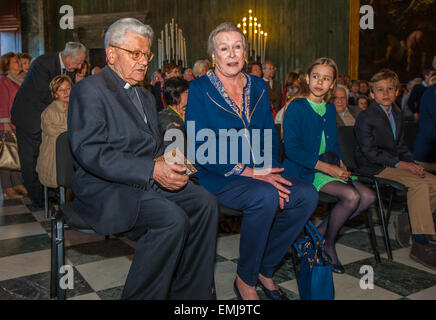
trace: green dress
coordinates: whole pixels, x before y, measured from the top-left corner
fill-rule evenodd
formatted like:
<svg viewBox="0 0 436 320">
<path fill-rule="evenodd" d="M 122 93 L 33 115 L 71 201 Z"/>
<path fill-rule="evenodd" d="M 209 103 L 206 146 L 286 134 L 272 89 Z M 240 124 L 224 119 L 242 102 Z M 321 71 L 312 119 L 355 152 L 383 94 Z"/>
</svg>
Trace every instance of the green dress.
<svg viewBox="0 0 436 320">
<path fill-rule="evenodd" d="M 347 183 L 345 181 L 337 178 L 335 178 L 321 172 L 315 172 L 314 177 L 313 185 L 317 190 L 318 191 L 325 185 L 330 182 L 334 181 L 338 181 L 343 183 Z M 319 104 L 316 103 L 311 101 L 312 100 L 307 99 L 313 110 L 321 117 L 326 113 L 326 105 L 325 101 L 323 101 Z M 322 134 L 319 152 L 319 156 L 325 152 L 326 149 L 326 145 L 325 134 L 323 130 Z"/>
</svg>

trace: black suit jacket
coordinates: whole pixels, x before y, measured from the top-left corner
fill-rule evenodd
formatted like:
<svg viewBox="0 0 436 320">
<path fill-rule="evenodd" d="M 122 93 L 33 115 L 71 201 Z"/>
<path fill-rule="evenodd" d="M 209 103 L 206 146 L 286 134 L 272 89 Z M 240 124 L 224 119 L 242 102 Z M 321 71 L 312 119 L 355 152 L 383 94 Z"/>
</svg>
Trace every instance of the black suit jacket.
<svg viewBox="0 0 436 320">
<path fill-rule="evenodd" d="M 394 107 L 391 109 L 395 120 L 396 128 L 396 136 L 395 140 L 388 118 L 377 102 L 373 102 L 366 110 L 361 112 L 357 119 L 354 127 L 355 129 L 356 142 L 355 159 L 357 167 L 357 171 L 362 174 L 371 175 L 377 174 L 387 167 L 394 167 L 400 161 L 413 162 L 413 156 L 406 145 L 404 141 L 403 122 L 401 112 Z"/>
<path fill-rule="evenodd" d="M 154 159 L 163 154 L 163 141 L 160 129 L 153 95 L 144 88 L 138 87 L 139 94 L 148 121 L 147 125 L 131 101 L 126 91 L 120 83 L 120 78 L 109 67 L 105 67 L 99 74 L 86 78 L 75 85 L 71 91 L 68 114 L 68 131 L 76 168 L 73 189 L 75 195 L 74 206 L 83 219 L 99 233 L 107 235 L 124 232 L 131 229 L 136 222 L 139 210 L 141 195 L 149 189 L 153 183 Z"/>
<path fill-rule="evenodd" d="M 39 56 L 32 64 L 25 78 L 16 95 L 11 112 L 11 119 L 14 124 L 22 130 L 32 134 L 40 132 L 41 128 L 41 114 L 45 109 L 53 100 L 48 86 L 54 77 L 61 74 L 61 69 L 58 52 Z"/>
</svg>

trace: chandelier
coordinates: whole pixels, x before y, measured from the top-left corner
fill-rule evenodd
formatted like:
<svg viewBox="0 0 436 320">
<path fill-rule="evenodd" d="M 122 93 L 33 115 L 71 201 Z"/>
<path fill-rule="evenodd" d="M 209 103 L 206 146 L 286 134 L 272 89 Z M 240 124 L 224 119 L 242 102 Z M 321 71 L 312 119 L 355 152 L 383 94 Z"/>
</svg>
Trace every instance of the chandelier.
<svg viewBox="0 0 436 320">
<path fill-rule="evenodd" d="M 266 47 L 268 34 L 263 30 L 260 22 L 257 17 L 253 16 L 253 12 L 250 8 L 248 18 L 243 16 L 242 22 L 237 24 L 237 27 L 242 30 L 245 35 L 247 39 L 247 44 L 248 60 L 264 63 L 265 61 Z"/>
</svg>

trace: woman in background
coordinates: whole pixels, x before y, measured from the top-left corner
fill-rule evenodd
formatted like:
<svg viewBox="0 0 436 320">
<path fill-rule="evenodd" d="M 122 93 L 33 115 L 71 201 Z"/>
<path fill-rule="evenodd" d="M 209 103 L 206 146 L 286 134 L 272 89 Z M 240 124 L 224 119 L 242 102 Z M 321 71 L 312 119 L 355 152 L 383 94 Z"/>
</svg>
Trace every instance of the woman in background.
<svg viewBox="0 0 436 320">
<path fill-rule="evenodd" d="M 22 70 L 21 75 L 20 73 L 22 79 L 24 80 L 24 79 L 27 74 L 31 64 L 32 58 L 32 57 L 30 54 L 26 53 L 18 53 L 17 56 L 20 61 L 22 65 Z"/>
<path fill-rule="evenodd" d="M 69 76 L 65 75 L 58 75 L 51 82 L 49 88 L 54 101 L 42 112 L 41 117 L 42 142 L 40 148 L 36 169 L 41 184 L 47 187 L 53 188 L 57 188 L 56 163 L 56 140 L 59 135 L 67 130 L 67 120 L 69 97 L 73 84 Z"/>
<path fill-rule="evenodd" d="M 16 54 L 9 52 L 2 56 L 0 62 L 0 71 L 2 75 L 0 75 L 0 130 L 2 135 L 16 132 L 15 131 L 15 126 L 11 122 L 11 110 L 15 96 L 22 82 L 20 75 L 22 72 L 22 65 Z M 21 172 L 4 169 L 0 169 L 0 177 L 4 198 L 15 199 L 21 199 L 25 195 L 27 195 L 27 191 L 22 182 Z M 9 138 L 8 135 L 5 137 Z"/>
</svg>

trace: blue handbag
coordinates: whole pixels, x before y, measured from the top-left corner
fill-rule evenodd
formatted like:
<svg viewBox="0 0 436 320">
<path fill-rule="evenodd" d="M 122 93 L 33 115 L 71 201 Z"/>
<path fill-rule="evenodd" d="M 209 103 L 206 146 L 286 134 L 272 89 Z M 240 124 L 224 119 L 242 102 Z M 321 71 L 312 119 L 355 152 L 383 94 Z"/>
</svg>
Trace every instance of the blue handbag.
<svg viewBox="0 0 436 320">
<path fill-rule="evenodd" d="M 294 243 L 294 246 L 301 257 L 300 270 L 297 279 L 298 286 L 301 300 L 334 300 L 334 288 L 332 270 L 324 251 L 324 240 L 317 229 L 309 219 L 305 227 L 309 235 Z"/>
</svg>

